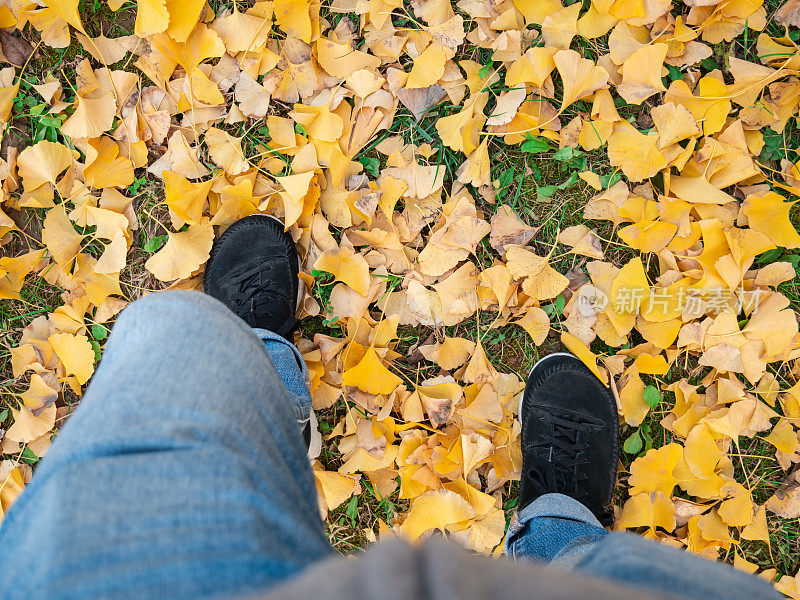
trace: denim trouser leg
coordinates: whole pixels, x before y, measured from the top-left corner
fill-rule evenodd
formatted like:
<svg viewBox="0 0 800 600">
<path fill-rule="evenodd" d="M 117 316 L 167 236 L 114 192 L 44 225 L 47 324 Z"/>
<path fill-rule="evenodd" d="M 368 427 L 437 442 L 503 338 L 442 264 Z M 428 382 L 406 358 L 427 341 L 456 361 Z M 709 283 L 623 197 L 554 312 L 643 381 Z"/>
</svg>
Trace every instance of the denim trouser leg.
<svg viewBox="0 0 800 600">
<path fill-rule="evenodd" d="M 308 421 L 312 407 L 312 398 L 307 384 L 309 373 L 304 360 L 298 349 L 284 338 L 266 329 L 255 328 L 251 330 L 262 340 L 278 375 L 288 395 L 297 420 L 301 423 Z"/>
<path fill-rule="evenodd" d="M 587 507 L 577 501 L 562 494 L 544 494 L 522 509 L 509 529 L 506 545 L 507 554 L 517 560 L 532 560 L 550 563 L 564 569 L 573 569 L 584 574 L 627 583 L 682 598 L 702 600 L 743 600 L 781 598 L 779 594 L 763 580 L 732 568 L 635 535 L 605 530 Z"/>
<path fill-rule="evenodd" d="M 586 552 L 591 550 L 600 539 L 610 533 L 600 523 L 590 510 L 576 500 L 561 494 L 544 494 L 523 508 L 512 523 L 507 536 L 506 554 L 514 558 L 521 558 L 543 562 L 557 561 L 565 566 L 573 564 Z"/>
<path fill-rule="evenodd" d="M 331 552 L 318 512 L 315 485 L 297 423 L 302 413 L 303 388 L 288 395 L 264 344 L 284 353 L 283 372 L 294 358 L 289 342 L 261 341 L 246 324 L 215 299 L 195 292 L 162 292 L 136 302 L 119 316 L 102 361 L 76 413 L 71 417 L 28 486 L 0 526 L 0 563 L 8 569 L 0 581 L 0 597 L 9 600 L 19 598 L 103 597 L 149 599 L 226 596 L 257 590 L 295 574 Z"/>
</svg>

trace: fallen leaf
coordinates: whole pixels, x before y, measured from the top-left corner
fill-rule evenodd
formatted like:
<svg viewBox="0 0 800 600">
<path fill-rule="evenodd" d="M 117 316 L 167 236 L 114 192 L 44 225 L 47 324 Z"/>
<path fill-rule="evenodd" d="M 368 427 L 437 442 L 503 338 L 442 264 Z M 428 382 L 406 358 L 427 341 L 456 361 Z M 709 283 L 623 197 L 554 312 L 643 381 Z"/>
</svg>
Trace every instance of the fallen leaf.
<svg viewBox="0 0 800 600">
<path fill-rule="evenodd" d="M 86 335 L 76 335 L 65 333 L 57 333 L 48 338 L 49 343 L 63 365 L 67 375 L 73 375 L 81 385 L 86 383 L 94 371 L 94 352 Z"/>
<path fill-rule="evenodd" d="M 146 261 L 145 268 L 161 281 L 170 281 L 187 278 L 202 265 L 209 257 L 214 235 L 213 229 L 208 220 L 204 220 L 199 223 L 191 226 L 185 231 L 176 233 L 168 232 L 168 238 L 163 248 Z"/>
</svg>

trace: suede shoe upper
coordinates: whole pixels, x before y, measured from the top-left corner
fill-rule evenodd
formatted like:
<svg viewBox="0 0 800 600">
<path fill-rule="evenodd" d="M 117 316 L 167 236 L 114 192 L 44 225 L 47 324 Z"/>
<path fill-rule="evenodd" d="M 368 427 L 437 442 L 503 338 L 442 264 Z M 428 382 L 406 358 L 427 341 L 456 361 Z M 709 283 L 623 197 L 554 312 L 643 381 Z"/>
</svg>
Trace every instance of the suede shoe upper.
<svg viewBox="0 0 800 600">
<path fill-rule="evenodd" d="M 521 404 L 523 468 L 519 505 L 521 509 L 538 497 L 546 493 L 560 493 L 576 499 L 589 508 L 605 526 L 613 523 L 612 496 L 616 483 L 618 459 L 618 419 L 615 399 L 608 388 L 578 359 L 571 355 L 561 353 L 548 356 L 537 363 L 529 376 Z"/>
<path fill-rule="evenodd" d="M 283 230 L 283 226 L 278 220 L 266 215 L 251 215 L 232 224 L 214 244 L 205 272 L 205 292 L 224 303 L 250 326 L 269 330 L 286 337 L 296 328 L 298 322 L 294 315 L 298 296 L 298 256 L 291 236 Z"/>
</svg>

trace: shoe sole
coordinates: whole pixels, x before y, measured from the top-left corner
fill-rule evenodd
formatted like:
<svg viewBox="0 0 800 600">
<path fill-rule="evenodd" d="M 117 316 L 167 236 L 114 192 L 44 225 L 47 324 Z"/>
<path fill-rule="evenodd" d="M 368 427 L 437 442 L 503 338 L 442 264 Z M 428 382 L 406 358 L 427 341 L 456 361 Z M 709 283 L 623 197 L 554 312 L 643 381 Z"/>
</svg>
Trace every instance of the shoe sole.
<svg viewBox="0 0 800 600">
<path fill-rule="evenodd" d="M 257 216 L 261 217 L 265 217 L 271 219 L 284 227 L 284 230 L 286 230 L 285 225 L 283 221 L 277 217 L 273 215 L 262 213 L 258 213 Z"/>
<path fill-rule="evenodd" d="M 283 221 L 282 221 L 277 217 L 273 215 L 262 213 L 256 213 L 252 215 L 249 216 L 251 216 L 265 218 L 266 218 L 270 219 L 279 224 L 284 228 L 284 231 L 286 231 L 285 225 Z"/>
<path fill-rule="evenodd" d="M 554 352 L 556 353 L 551 353 L 540 359 L 535 363 L 530 371 L 528 376 L 526 379 L 526 384 L 528 380 L 535 369 L 550 359 L 558 357 L 568 357 L 577 358 L 574 354 L 567 352 Z M 518 405 L 518 418 L 521 422 L 521 414 L 522 406 L 525 394 L 523 390 Z"/>
</svg>

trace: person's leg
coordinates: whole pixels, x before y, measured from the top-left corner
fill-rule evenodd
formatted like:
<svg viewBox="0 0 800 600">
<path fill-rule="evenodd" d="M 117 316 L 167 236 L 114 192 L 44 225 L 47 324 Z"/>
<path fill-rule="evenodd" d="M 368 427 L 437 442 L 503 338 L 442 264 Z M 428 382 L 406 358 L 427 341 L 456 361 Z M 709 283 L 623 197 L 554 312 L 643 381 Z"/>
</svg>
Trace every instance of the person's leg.
<svg viewBox="0 0 800 600">
<path fill-rule="evenodd" d="M 258 328 L 253 328 L 253 332 L 261 339 L 289 396 L 296 418 L 301 426 L 308 421 L 312 408 L 312 399 L 308 386 L 308 369 L 302 356 L 296 346 L 283 337 L 266 329 Z"/>
<path fill-rule="evenodd" d="M 763 580 L 732 568 L 635 535 L 608 531 L 604 526 L 612 523 L 611 500 L 617 473 L 618 448 L 616 404 L 609 390 L 574 355 L 554 354 L 534 365 L 521 401 L 523 468 L 520 496 L 520 510 L 508 530 L 506 553 L 516 560 L 532 560 L 685 598 L 709 600 L 724 599 L 779 598 L 778 594 Z"/>
<path fill-rule="evenodd" d="M 549 493 L 541 496 L 523 508 L 513 519 L 508 532 L 506 546 L 506 553 L 509 557 L 542 562 L 550 562 L 558 558 L 563 566 L 577 562 L 584 553 L 594 548 L 597 542 L 610 533 L 600 523 L 591 511 L 579 502 L 565 495 L 556 493 Z"/>
<path fill-rule="evenodd" d="M 136 302 L 118 317 L 102 362 L 75 414 L 70 418 L 31 482 L 0 526 L 0 564 L 17 565 L 0 582 L 0 598 L 67 597 L 162 598 L 228 596 L 260 589 L 295 574 L 331 552 L 318 512 L 315 485 L 291 401 L 262 342 L 245 323 L 212 297 L 192 292 L 162 292 Z"/>
<path fill-rule="evenodd" d="M 506 549 L 507 554 L 515 559 L 549 563 L 562 569 L 574 570 L 583 574 L 621 582 L 659 592 L 667 592 L 677 597 L 701 600 L 743 600 L 780 598 L 779 594 L 765 581 L 719 563 L 634 535 L 606 530 L 586 507 L 571 498 L 558 494 L 546 494 L 534 501 L 522 510 L 510 527 Z"/>
</svg>

